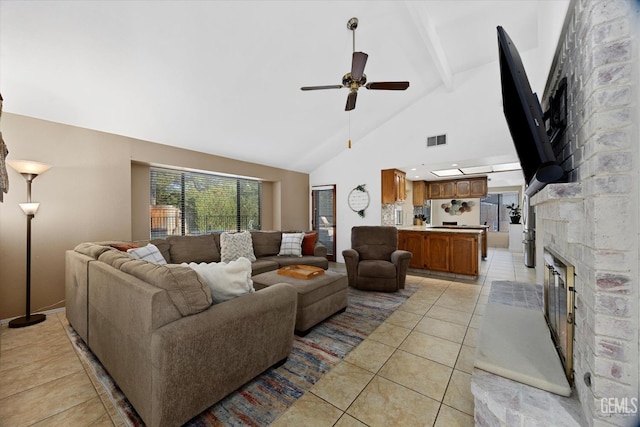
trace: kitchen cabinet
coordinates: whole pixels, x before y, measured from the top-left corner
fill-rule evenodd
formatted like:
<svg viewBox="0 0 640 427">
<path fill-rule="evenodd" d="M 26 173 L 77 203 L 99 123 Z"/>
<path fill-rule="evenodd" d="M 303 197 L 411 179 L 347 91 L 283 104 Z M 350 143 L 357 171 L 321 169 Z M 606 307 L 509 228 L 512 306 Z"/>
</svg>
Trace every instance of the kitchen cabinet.
<svg viewBox="0 0 640 427">
<path fill-rule="evenodd" d="M 426 182 L 424 181 L 413 181 L 413 206 L 423 206 L 425 202 L 428 198 Z"/>
<path fill-rule="evenodd" d="M 487 177 L 482 178 L 470 179 L 470 197 L 482 198 L 487 196 L 488 192 Z"/>
<path fill-rule="evenodd" d="M 410 268 L 424 269 L 424 233 L 420 232 L 403 232 L 399 234 L 399 248 L 411 252 L 413 255 L 409 265 Z"/>
<path fill-rule="evenodd" d="M 425 236 L 426 254 L 424 258 L 424 265 L 427 269 L 436 271 L 449 272 L 450 270 L 450 235 L 447 233 L 429 233 Z"/>
<path fill-rule="evenodd" d="M 473 178 L 456 180 L 440 181 L 435 181 L 427 182 L 429 198 L 432 199 L 449 199 L 469 197 L 476 198 L 481 198 L 487 196 L 487 177 L 481 177 L 479 178 Z"/>
<path fill-rule="evenodd" d="M 455 195 L 455 185 L 453 181 L 437 181 L 433 182 L 428 182 L 428 191 L 430 199 L 452 199 Z"/>
<path fill-rule="evenodd" d="M 469 232 L 434 231 L 432 230 L 412 231 L 399 230 L 399 249 L 406 250 L 414 254 L 410 263 L 410 268 L 423 269 L 434 271 L 473 276 L 478 276 L 481 255 L 479 244 L 481 233 L 477 231 Z"/>
<path fill-rule="evenodd" d="M 382 203 L 386 204 L 390 204 L 406 201 L 406 174 L 402 171 L 395 169 L 381 170 L 381 186 L 382 190 L 381 193 Z"/>
<path fill-rule="evenodd" d="M 452 234 L 450 237 L 450 242 L 449 244 L 451 253 L 450 260 L 451 264 L 449 269 L 459 274 L 470 275 L 478 275 L 478 241 L 477 237 L 461 234 Z"/>
</svg>

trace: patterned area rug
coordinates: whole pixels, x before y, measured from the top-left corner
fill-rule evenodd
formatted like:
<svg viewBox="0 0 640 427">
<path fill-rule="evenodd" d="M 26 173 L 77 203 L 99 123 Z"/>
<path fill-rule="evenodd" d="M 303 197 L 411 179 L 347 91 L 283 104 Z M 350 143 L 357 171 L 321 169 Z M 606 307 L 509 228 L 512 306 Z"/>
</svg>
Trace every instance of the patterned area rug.
<svg viewBox="0 0 640 427">
<path fill-rule="evenodd" d="M 304 337 L 295 336 L 292 351 L 286 363 L 275 369 L 270 369 L 188 422 L 185 426 L 267 426 L 283 413 L 324 375 L 372 332 L 418 289 L 418 285 L 407 283 L 405 289 L 395 293 L 367 292 L 349 288 L 348 307 L 345 312 L 335 315 L 316 326 Z M 90 370 L 105 390 L 105 394 L 119 413 L 125 426 L 144 426 L 143 422 L 118 387 L 109 376 L 100 363 L 72 328 L 68 327 L 67 332 L 73 345 L 83 362 Z"/>
</svg>

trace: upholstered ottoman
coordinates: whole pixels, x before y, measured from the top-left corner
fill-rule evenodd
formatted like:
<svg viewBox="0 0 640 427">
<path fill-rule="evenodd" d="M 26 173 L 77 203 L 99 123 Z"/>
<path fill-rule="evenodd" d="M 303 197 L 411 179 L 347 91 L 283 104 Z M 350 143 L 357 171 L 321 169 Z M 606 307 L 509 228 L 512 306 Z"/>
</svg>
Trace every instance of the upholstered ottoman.
<svg viewBox="0 0 640 427">
<path fill-rule="evenodd" d="M 255 290 L 259 290 L 277 283 L 286 283 L 292 285 L 297 292 L 297 313 L 295 327 L 296 334 L 302 336 L 307 334 L 311 328 L 321 321 L 338 312 L 346 310 L 347 304 L 347 291 L 348 283 L 346 275 L 326 270 L 322 275 L 307 279 L 301 279 L 279 274 L 276 270 L 256 275 L 252 277 Z"/>
</svg>

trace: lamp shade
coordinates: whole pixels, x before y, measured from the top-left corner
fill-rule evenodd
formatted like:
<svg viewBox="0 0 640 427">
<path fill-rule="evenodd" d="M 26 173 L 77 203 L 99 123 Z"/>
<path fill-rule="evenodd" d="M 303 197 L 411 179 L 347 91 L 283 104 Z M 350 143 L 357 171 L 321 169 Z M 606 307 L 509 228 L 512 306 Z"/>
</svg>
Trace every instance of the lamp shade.
<svg viewBox="0 0 640 427">
<path fill-rule="evenodd" d="M 20 207 L 26 215 L 35 215 L 39 207 L 39 203 L 20 203 L 19 205 Z"/>
<path fill-rule="evenodd" d="M 44 163 L 26 160 L 10 160 L 6 162 L 8 165 L 18 172 L 22 174 L 27 174 L 38 175 L 42 174 L 51 168 L 51 165 Z"/>
</svg>

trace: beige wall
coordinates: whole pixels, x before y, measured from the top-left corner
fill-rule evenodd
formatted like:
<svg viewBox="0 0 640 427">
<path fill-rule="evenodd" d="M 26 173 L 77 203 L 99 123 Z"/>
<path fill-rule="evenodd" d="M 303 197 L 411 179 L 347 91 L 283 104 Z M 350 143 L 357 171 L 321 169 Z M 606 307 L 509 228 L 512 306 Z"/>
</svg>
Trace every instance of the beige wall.
<svg viewBox="0 0 640 427">
<path fill-rule="evenodd" d="M 8 159 L 27 159 L 50 163 L 53 167 L 33 182 L 32 201 L 42 203 L 32 225 L 32 312 L 64 307 L 64 252 L 81 242 L 112 239 L 135 240 L 149 238 L 149 204 L 148 165 L 157 164 L 260 178 L 264 180 L 264 206 L 262 222 L 265 229 L 307 229 L 309 225 L 309 178 L 306 174 L 214 156 L 120 136 L 54 123 L 4 112 L 2 116 L 1 129 L 9 151 Z M 9 167 L 10 190 L 0 205 L 0 320 L 25 315 L 26 218 L 17 204 L 26 201 L 26 181 Z"/>
</svg>

